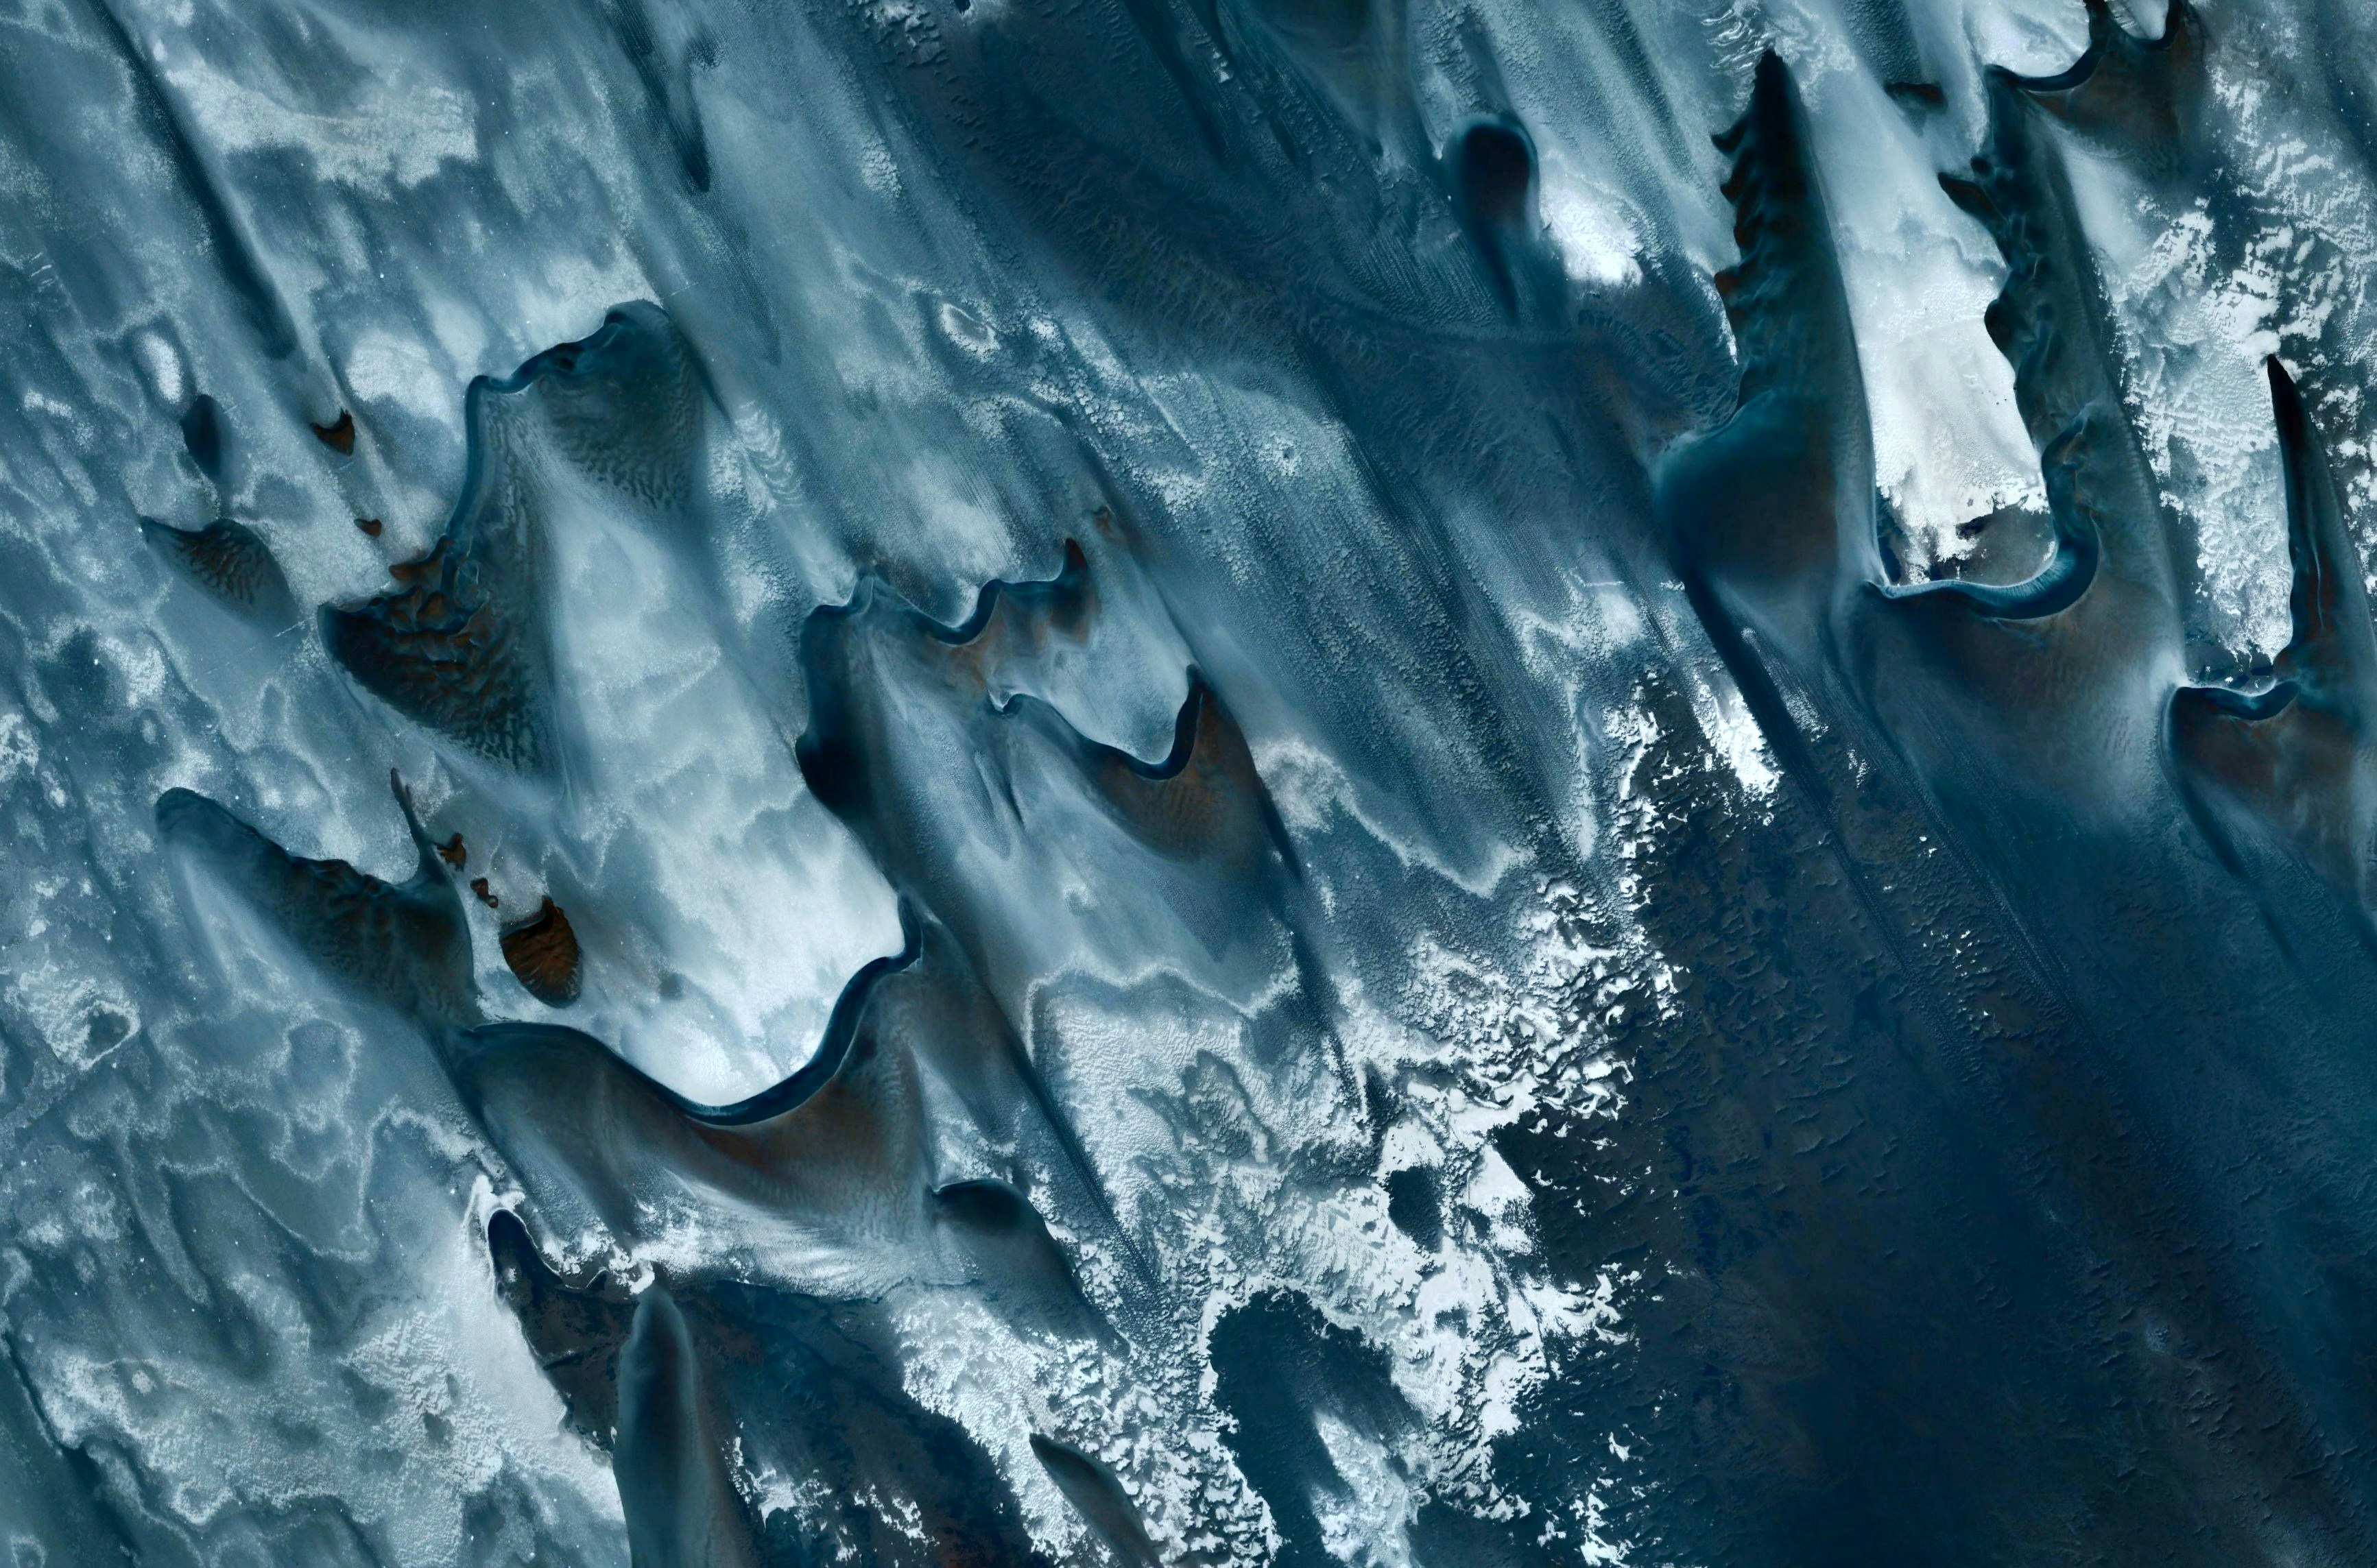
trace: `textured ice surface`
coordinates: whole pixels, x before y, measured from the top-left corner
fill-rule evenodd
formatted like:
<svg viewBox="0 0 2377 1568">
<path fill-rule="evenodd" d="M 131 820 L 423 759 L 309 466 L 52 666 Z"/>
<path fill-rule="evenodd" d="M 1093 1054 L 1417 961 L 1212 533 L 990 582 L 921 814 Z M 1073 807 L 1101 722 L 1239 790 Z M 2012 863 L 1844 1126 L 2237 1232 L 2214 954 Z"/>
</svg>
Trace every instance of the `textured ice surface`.
<svg viewBox="0 0 2377 1568">
<path fill-rule="evenodd" d="M 1785 1564 L 2377 1561 L 2376 1068 L 2377 659 L 2358 521 L 2377 499 L 2376 12 L 2341 0 L 867 0 L 492 6 L 61 0 L 0 9 L 0 1541 L 12 1563 Z"/>
</svg>

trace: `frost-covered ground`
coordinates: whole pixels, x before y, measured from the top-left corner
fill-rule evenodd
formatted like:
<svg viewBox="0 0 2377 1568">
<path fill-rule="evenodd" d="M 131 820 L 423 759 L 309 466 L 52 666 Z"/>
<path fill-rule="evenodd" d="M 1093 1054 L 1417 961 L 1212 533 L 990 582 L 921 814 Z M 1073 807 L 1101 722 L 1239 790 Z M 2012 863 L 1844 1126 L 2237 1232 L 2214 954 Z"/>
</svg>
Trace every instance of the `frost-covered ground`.
<svg viewBox="0 0 2377 1568">
<path fill-rule="evenodd" d="M 18 1562 L 1744 1563 L 2369 1561 L 2377 1556 L 2372 867 L 2377 683 L 2357 523 L 2377 498 L 2377 13 L 2335 0 L 2086 9 L 2076 1 L 863 0 L 496 6 L 57 0 L 0 17 L 0 1529 Z"/>
</svg>

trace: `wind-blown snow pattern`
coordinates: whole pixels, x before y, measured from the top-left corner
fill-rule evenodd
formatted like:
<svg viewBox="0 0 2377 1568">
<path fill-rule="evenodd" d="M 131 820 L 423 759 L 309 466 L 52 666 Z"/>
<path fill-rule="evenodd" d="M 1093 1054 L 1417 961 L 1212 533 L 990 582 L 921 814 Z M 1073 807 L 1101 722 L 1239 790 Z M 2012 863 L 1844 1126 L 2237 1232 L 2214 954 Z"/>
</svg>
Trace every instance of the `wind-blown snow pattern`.
<svg viewBox="0 0 2377 1568">
<path fill-rule="evenodd" d="M 565 0 L 551 6 L 285 0 L 25 0 L 0 26 L 0 1542 L 9 1564 L 1344 1565 L 2369 1564 L 2377 1542 L 2377 647 L 2365 566 L 2377 469 L 2377 11 L 2340 0 Z"/>
</svg>

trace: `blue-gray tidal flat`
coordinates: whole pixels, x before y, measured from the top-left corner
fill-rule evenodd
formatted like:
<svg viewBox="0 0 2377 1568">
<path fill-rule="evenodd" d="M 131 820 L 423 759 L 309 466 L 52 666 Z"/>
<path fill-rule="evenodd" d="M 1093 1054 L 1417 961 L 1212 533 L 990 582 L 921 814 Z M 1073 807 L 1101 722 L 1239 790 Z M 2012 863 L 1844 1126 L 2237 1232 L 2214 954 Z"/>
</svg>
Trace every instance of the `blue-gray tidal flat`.
<svg viewBox="0 0 2377 1568">
<path fill-rule="evenodd" d="M 54 0 L 0 17 L 0 1540 L 11 1564 L 1883 1564 L 2377 1562 L 2377 662 L 2362 540 L 2377 482 L 2377 13 L 2344 0 L 586 0 L 548 6 Z"/>
</svg>

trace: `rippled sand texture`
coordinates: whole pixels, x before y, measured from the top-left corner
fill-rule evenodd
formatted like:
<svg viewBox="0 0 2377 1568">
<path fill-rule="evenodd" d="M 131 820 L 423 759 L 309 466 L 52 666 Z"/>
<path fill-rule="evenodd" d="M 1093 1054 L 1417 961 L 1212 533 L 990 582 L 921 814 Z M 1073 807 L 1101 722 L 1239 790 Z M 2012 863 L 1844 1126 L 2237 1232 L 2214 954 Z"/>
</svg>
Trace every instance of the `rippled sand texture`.
<svg viewBox="0 0 2377 1568">
<path fill-rule="evenodd" d="M 2377 660 L 2362 538 L 2377 481 L 2377 11 L 2334 0 L 839 0 L 830 4 L 55 0 L 0 22 L 0 1530 L 6 1563 L 1455 1567 L 2377 1562 Z"/>
</svg>

